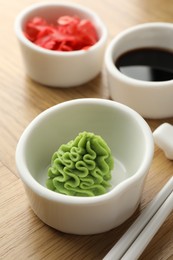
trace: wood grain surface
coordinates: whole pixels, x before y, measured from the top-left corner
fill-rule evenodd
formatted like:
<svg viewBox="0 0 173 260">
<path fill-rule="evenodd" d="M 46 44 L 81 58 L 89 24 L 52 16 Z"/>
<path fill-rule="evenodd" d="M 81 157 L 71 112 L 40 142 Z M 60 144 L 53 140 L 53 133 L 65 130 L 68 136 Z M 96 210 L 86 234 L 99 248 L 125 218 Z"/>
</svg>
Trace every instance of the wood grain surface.
<svg viewBox="0 0 173 260">
<path fill-rule="evenodd" d="M 56 89 L 43 86 L 35 82 L 28 78 L 25 72 L 19 48 L 14 31 L 14 22 L 15 18 L 20 11 L 27 6 L 38 1 L 26 0 L 12 0 L 6 1 L 0 0 L 0 116 L 0 259 L 20 260 L 31 259 L 35 260 L 48 259 L 61 259 L 96 260 L 102 259 L 105 255 L 124 233 L 137 217 L 141 211 L 162 187 L 173 174 L 173 161 L 168 160 L 159 148 L 155 146 L 155 153 L 152 165 L 148 175 L 140 206 L 131 218 L 117 228 L 105 233 L 89 236 L 81 236 L 65 234 L 51 228 L 42 223 L 34 214 L 30 207 L 22 184 L 17 172 L 15 164 L 15 151 L 17 143 L 25 127 L 42 111 L 58 103 L 68 100 L 85 97 L 92 97 L 109 99 L 109 92 L 106 79 L 104 66 L 99 76 L 85 85 L 69 89 L 57 88 Z M 133 0 L 129 1 L 125 0 L 105 0 L 101 1 L 97 0 L 76 0 L 75 2 L 88 7 L 97 12 L 107 26 L 109 33 L 108 43 L 118 33 L 127 28 L 140 23 L 158 21 L 169 22 L 173 22 L 173 1 L 169 0 Z M 173 259 L 173 214 L 171 214 L 149 244 L 141 256 L 139 260 L 162 260 Z M 173 124 L 173 118 L 159 120 L 146 120 L 153 131 L 157 127 L 163 122 L 167 122 Z"/>
</svg>

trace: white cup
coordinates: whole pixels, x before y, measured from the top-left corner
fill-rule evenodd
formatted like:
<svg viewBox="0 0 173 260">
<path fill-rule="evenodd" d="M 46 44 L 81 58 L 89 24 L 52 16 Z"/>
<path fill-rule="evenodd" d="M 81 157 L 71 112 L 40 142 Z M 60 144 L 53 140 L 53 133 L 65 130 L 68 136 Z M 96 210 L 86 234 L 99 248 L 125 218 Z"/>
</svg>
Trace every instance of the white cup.
<svg viewBox="0 0 173 260">
<path fill-rule="evenodd" d="M 26 69 L 26 73 L 34 80 L 42 84 L 54 87 L 71 87 L 83 84 L 89 81 L 98 75 L 102 68 L 104 53 L 107 37 L 107 30 L 104 24 L 96 13 L 85 7 L 72 3 L 53 3 L 39 3 L 29 6 L 18 15 L 15 22 L 15 30 L 17 38 L 18 38 L 24 63 Z M 99 38 L 97 42 L 87 50 L 83 50 L 66 52 L 48 50 L 38 46 L 27 39 L 23 32 L 27 21 L 36 16 L 40 16 L 50 21 L 57 20 L 58 16 L 66 15 L 77 16 L 82 19 L 87 19 L 91 21 L 95 27 Z"/>
<path fill-rule="evenodd" d="M 146 178 L 152 161 L 154 149 L 153 138 L 150 128 L 142 117 L 133 110 L 128 107 L 110 100 L 85 98 L 87 99 L 78 99 L 62 103 L 50 108 L 39 115 L 31 122 L 22 135 L 17 146 L 16 155 L 16 162 L 19 173 L 24 185 L 31 206 L 37 216 L 44 222 L 54 228 L 68 233 L 79 234 L 94 234 L 107 231 L 121 224 L 131 216 L 139 205 L 141 196 Z M 47 170 L 50 164 L 52 155 L 60 146 L 75 138 L 82 131 L 88 131 L 101 136 L 107 143 L 111 150 L 115 165 L 112 174 L 111 186 L 107 193 L 98 196 L 90 197 L 69 196 L 55 192 L 46 188 Z"/>
<path fill-rule="evenodd" d="M 113 39 L 107 49 L 105 57 L 105 61 L 108 81 L 110 91 L 110 95 L 113 100 L 120 102 L 132 108 L 146 118 L 164 118 L 173 116 L 173 80 L 161 81 L 153 82 L 145 81 L 134 79 L 125 75 L 119 71 L 119 69 L 115 66 L 115 62 L 119 56 L 128 51 L 140 48 L 152 47 L 165 49 L 173 52 L 173 24 L 169 23 L 145 23 L 128 29 L 122 32 Z"/>
</svg>

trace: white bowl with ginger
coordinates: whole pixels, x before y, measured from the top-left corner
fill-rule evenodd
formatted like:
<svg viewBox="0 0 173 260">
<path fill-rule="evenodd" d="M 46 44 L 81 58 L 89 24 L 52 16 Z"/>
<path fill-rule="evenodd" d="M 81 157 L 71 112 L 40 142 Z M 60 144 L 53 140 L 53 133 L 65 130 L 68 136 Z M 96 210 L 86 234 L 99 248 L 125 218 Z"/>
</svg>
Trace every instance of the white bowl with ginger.
<svg viewBox="0 0 173 260">
<path fill-rule="evenodd" d="M 104 56 L 104 51 L 106 46 L 107 36 L 108 35 L 106 27 L 104 23 L 97 13 L 84 6 L 73 3 L 48 2 L 46 3 L 37 3 L 29 6 L 22 10 L 17 16 L 15 22 L 15 31 L 19 44 L 26 73 L 30 78 L 39 83 L 47 86 L 64 88 L 73 87 L 87 83 L 94 78 L 101 72 Z M 73 51 L 62 51 L 43 48 L 29 40 L 26 36 L 26 28 L 28 24 L 32 19 L 38 17 L 45 20 L 51 25 L 58 26 L 57 20 L 62 17 L 78 17 L 81 21 L 86 20 L 90 22 L 96 30 L 97 40 L 95 44 L 86 49 L 82 49 Z M 71 33 L 68 37 L 69 38 L 75 37 Z M 85 36 L 90 35 L 91 31 L 88 31 Z M 55 36 L 60 32 L 55 32 L 54 35 Z M 44 41 L 47 41 L 46 36 Z M 48 27 L 47 30 L 52 29 Z M 66 40 L 66 45 L 67 43 L 69 40 Z M 53 39 L 50 43 L 52 44 Z M 61 37 L 65 35 L 60 35 Z"/>
</svg>

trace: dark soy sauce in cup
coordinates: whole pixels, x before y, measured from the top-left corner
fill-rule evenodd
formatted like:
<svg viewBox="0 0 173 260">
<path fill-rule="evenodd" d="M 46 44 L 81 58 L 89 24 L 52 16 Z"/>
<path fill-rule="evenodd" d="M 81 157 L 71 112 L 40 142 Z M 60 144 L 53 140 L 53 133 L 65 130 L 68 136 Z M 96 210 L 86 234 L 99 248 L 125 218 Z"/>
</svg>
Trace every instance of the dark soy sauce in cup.
<svg viewBox="0 0 173 260">
<path fill-rule="evenodd" d="M 127 76 L 138 80 L 149 81 L 163 81 L 172 80 L 173 78 L 173 52 L 170 51 L 165 49 L 153 48 L 141 48 L 137 49 L 134 49 L 122 54 L 115 62 L 115 65 L 121 73 Z"/>
</svg>

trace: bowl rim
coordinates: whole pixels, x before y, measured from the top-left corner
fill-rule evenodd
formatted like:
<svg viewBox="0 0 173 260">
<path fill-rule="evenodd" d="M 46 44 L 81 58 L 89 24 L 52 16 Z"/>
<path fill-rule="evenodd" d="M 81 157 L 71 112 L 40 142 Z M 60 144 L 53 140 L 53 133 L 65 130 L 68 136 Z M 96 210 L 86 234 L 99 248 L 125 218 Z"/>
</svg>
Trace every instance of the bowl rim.
<svg viewBox="0 0 173 260">
<path fill-rule="evenodd" d="M 52 1 L 54 2 L 45 2 L 35 3 L 30 5 L 21 11 L 17 16 L 15 20 L 14 26 L 14 30 L 18 40 L 29 48 L 33 49 L 33 51 L 36 51 L 42 54 L 53 56 L 61 56 L 65 57 L 74 56 L 78 56 L 86 54 L 89 52 L 93 52 L 94 51 L 105 43 L 107 39 L 108 33 L 106 25 L 104 23 L 97 13 L 90 9 L 82 5 L 75 3 L 66 2 L 64 3 L 60 2 L 56 2 Z M 87 14 L 93 17 L 94 21 L 96 21 L 96 24 L 99 25 L 99 29 L 101 30 L 101 36 L 96 43 L 86 50 L 68 51 L 69 52 L 58 51 L 54 51 L 43 48 L 33 43 L 26 38 L 22 30 L 21 24 L 24 17 L 33 11 L 38 9 L 45 8 L 47 7 L 63 7 L 76 10 L 77 8 L 78 12 L 79 12 Z M 98 30 L 97 26 L 95 30 Z"/>
<path fill-rule="evenodd" d="M 138 87 L 145 88 L 163 88 L 170 87 L 170 85 L 172 85 L 173 80 L 161 81 L 153 82 L 155 81 L 145 81 L 132 78 L 125 75 L 119 71 L 116 67 L 114 63 L 113 56 L 115 46 L 119 40 L 120 40 L 125 36 L 134 32 L 137 32 L 143 30 L 160 28 L 164 30 L 165 28 L 172 29 L 173 31 L 173 24 L 168 22 L 145 22 L 147 23 L 142 23 L 131 27 L 124 30 L 114 37 L 109 44 L 105 53 L 105 64 L 107 71 L 113 76 L 111 77 L 116 77 L 119 79 L 118 80 L 122 81 L 128 85 L 129 85 L 135 88 L 140 88 Z"/>
<path fill-rule="evenodd" d="M 15 157 L 16 165 L 19 175 L 24 184 L 28 187 L 35 193 L 41 197 L 53 201 L 64 204 L 77 205 L 95 204 L 110 200 L 117 194 L 123 194 L 121 193 L 144 175 L 143 171 L 146 172 L 150 166 L 153 158 L 154 150 L 154 146 L 153 137 L 149 126 L 147 123 L 137 112 L 123 104 L 110 100 L 103 99 L 99 98 L 82 98 L 63 102 L 49 108 L 42 112 L 32 120 L 30 124 L 26 128 L 22 134 L 17 144 Z M 69 196 L 52 191 L 43 186 L 34 179 L 27 168 L 25 162 L 25 158 L 23 153 L 28 135 L 30 135 L 32 130 L 39 122 L 43 120 L 53 112 L 62 108 L 70 106 L 77 104 L 96 104 L 108 106 L 113 106 L 124 111 L 126 113 L 133 117 L 140 126 L 147 144 L 146 149 L 145 156 L 138 170 L 133 175 L 116 186 L 110 191 L 102 195 L 90 197 Z"/>
</svg>

